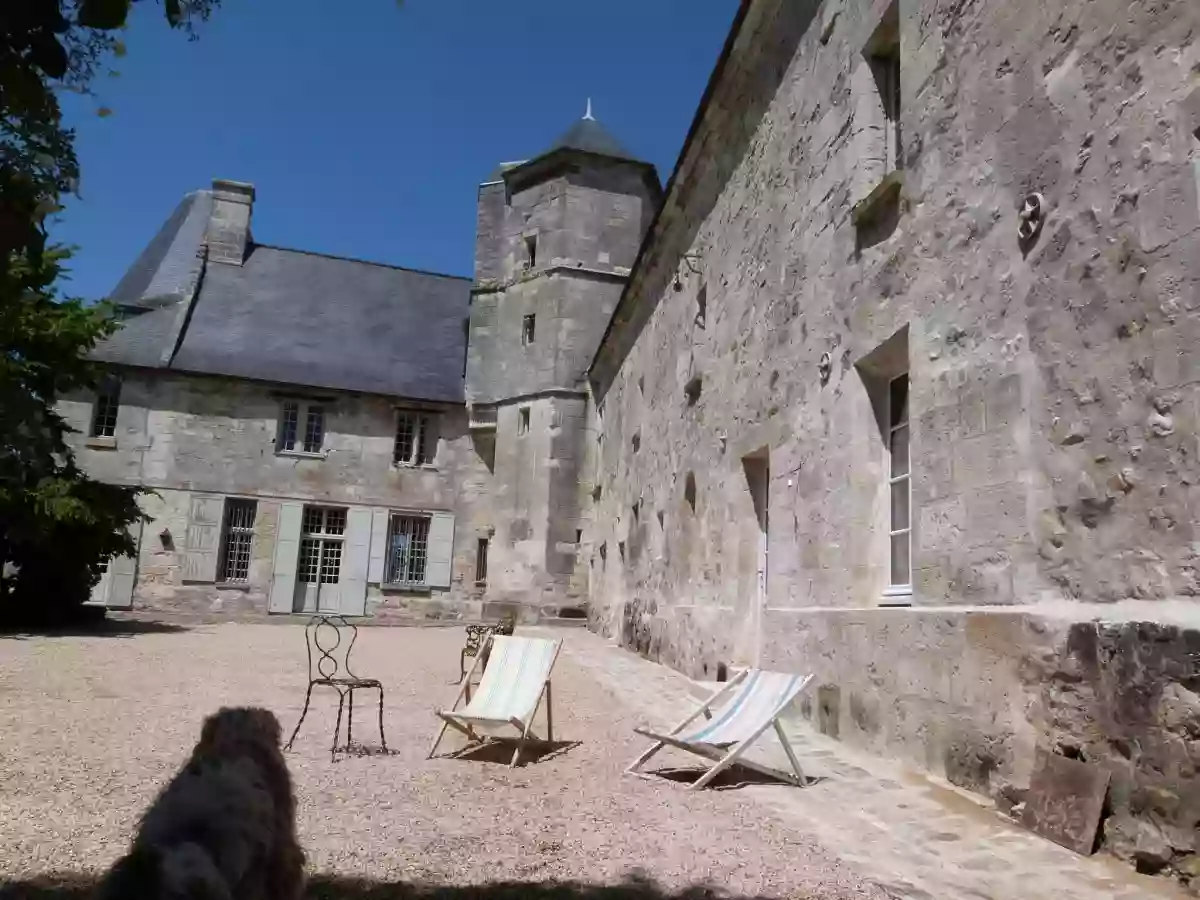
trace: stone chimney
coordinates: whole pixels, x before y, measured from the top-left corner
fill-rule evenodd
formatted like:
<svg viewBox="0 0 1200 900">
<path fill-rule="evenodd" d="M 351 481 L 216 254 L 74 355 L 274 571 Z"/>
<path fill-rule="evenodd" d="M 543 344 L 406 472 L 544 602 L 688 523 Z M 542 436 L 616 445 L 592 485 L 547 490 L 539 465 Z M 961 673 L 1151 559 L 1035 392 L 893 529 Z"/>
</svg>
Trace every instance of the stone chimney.
<svg viewBox="0 0 1200 900">
<path fill-rule="evenodd" d="M 207 233 L 208 261 L 242 266 L 251 237 L 250 226 L 255 190 L 252 184 L 215 178 L 212 184 L 213 204 Z"/>
</svg>

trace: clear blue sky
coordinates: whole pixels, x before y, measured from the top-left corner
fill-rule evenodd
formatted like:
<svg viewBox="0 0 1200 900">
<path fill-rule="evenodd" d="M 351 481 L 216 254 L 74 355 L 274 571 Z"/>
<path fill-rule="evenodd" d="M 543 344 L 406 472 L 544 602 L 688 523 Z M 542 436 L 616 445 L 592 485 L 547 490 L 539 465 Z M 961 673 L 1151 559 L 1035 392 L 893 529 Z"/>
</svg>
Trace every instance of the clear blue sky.
<svg viewBox="0 0 1200 900">
<path fill-rule="evenodd" d="M 97 80 L 98 100 L 67 99 L 68 120 L 78 129 L 82 198 L 71 200 L 52 238 L 79 246 L 66 293 L 91 299 L 105 296 L 184 194 L 220 177 L 253 182 L 258 190 L 252 231 L 259 242 L 466 275 L 472 271 L 477 186 L 499 161 L 526 158 L 542 150 L 584 112 L 586 98 L 592 97 L 595 115 L 630 151 L 656 164 L 665 184 L 736 10 L 738 0 L 406 0 L 400 7 L 392 0 L 226 0 L 194 43 L 165 27 L 159 3 L 139 3 L 126 39 L 129 55 L 113 63 L 121 75 Z M 99 104 L 115 110 L 107 119 L 95 115 Z"/>
</svg>

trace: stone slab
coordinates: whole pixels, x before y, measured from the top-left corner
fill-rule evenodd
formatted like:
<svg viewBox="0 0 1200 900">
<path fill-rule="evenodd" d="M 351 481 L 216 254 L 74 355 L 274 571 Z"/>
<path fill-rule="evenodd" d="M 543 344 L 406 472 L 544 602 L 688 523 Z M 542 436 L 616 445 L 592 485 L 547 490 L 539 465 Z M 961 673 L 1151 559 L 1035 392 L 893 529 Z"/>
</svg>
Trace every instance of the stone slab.
<svg viewBox="0 0 1200 900">
<path fill-rule="evenodd" d="M 1056 755 L 1043 750 L 1038 755 L 1021 823 L 1032 831 L 1082 855 L 1090 855 L 1093 851 L 1096 834 L 1111 774 L 1098 766 Z"/>
</svg>

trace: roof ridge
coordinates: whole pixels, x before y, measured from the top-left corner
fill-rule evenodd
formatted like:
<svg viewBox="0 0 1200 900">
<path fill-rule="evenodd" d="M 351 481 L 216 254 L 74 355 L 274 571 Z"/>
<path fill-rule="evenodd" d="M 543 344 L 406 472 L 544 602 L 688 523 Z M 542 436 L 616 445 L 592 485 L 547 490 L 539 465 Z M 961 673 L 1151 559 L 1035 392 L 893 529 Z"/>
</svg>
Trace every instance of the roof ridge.
<svg viewBox="0 0 1200 900">
<path fill-rule="evenodd" d="M 287 247 L 254 241 L 252 247 L 295 253 L 324 258 L 357 263 L 430 276 L 472 282 L 472 276 L 457 275 L 378 261 L 318 251 Z"/>
</svg>

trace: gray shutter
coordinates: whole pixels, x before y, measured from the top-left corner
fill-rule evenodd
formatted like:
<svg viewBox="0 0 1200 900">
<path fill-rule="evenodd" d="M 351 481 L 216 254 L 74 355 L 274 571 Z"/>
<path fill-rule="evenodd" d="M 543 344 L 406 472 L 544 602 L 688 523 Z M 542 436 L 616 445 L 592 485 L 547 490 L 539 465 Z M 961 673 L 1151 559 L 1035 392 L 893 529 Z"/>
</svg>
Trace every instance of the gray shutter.
<svg viewBox="0 0 1200 900">
<path fill-rule="evenodd" d="M 433 512 L 431 516 L 428 544 L 428 553 L 426 571 L 426 581 L 429 586 L 435 588 L 449 588 L 451 581 L 454 529 L 454 514 L 447 512 Z"/>
<path fill-rule="evenodd" d="M 389 520 L 389 511 L 385 509 L 374 509 L 372 518 L 370 544 L 368 572 L 367 577 L 368 582 L 376 584 L 382 583 L 384 578 L 387 535 Z"/>
<path fill-rule="evenodd" d="M 361 616 L 365 614 L 367 582 L 372 531 L 372 510 L 365 508 L 352 508 L 348 511 L 345 544 L 345 551 L 340 578 L 340 611 L 344 616 Z"/>
<path fill-rule="evenodd" d="M 223 497 L 193 496 L 185 538 L 182 577 L 183 582 L 215 582 L 217 574 L 217 561 L 223 510 Z"/>
<path fill-rule="evenodd" d="M 276 536 L 273 577 L 269 602 L 269 611 L 273 613 L 289 613 L 293 611 L 301 527 L 303 514 L 303 503 L 281 503 L 280 508 Z"/>
<path fill-rule="evenodd" d="M 108 591 L 105 605 L 109 608 L 120 609 L 131 609 L 137 574 L 137 553 L 140 547 L 143 524 L 139 521 L 130 527 L 129 531 L 135 545 L 135 555 L 131 557 L 123 555 L 114 557 L 110 562 L 108 577 Z"/>
</svg>

